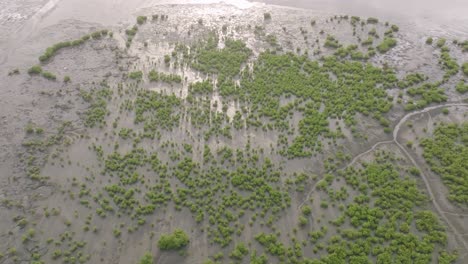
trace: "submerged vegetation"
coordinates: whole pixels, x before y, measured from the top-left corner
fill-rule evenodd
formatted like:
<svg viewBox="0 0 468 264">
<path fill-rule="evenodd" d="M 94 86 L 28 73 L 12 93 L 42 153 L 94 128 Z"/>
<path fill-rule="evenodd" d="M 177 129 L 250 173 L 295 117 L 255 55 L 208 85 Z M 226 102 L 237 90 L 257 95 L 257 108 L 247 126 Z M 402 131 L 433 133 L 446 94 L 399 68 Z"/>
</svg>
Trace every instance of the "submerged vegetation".
<svg viewBox="0 0 468 264">
<path fill-rule="evenodd" d="M 180 83 L 182 82 L 182 78 L 180 75 L 172 74 L 168 74 L 160 72 L 154 71 L 156 70 L 151 70 L 148 75 L 148 79 L 152 82 L 156 82 L 160 81 L 168 83 Z"/>
</svg>

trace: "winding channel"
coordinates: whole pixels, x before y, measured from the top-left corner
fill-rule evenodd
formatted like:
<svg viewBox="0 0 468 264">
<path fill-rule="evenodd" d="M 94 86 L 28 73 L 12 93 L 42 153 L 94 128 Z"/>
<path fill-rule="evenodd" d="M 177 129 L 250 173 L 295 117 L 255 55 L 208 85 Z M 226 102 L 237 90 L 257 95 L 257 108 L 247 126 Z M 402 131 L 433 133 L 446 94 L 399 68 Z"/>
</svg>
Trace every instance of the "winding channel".
<svg viewBox="0 0 468 264">
<path fill-rule="evenodd" d="M 454 106 L 468 107 L 468 103 L 457 103 L 453 102 L 451 103 L 447 103 L 434 106 L 427 107 L 423 109 L 409 113 L 402 117 L 394 128 L 393 131 L 393 139 L 389 140 L 376 142 L 372 147 L 354 157 L 350 162 L 340 170 L 343 170 L 353 165 L 359 159 L 363 156 L 375 150 L 379 145 L 396 143 L 395 144 L 399 147 L 403 153 L 420 172 L 430 198 L 437 212 L 454 234 L 457 240 L 464 246 L 465 252 L 461 257 L 465 257 L 468 253 L 468 243 L 466 239 L 457 230 L 452 224 L 446 216 L 446 212 L 442 210 L 433 193 L 433 191 L 426 176 L 421 168 L 418 164 L 410 154 L 401 144 L 397 139 L 401 126 L 410 118 L 416 115 L 428 112 L 434 110 L 447 107 L 456 107 Z M 311 188 L 305 199 L 301 203 L 298 207 L 299 210 L 310 198 L 320 180 L 318 180 Z"/>
</svg>

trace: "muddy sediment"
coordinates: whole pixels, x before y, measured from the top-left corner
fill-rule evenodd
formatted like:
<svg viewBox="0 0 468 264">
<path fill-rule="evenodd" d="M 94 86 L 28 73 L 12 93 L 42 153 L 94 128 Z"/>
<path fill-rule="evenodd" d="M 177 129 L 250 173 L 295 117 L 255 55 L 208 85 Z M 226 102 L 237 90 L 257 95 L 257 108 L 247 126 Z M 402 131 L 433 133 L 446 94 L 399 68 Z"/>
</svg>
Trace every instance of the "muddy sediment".
<svg viewBox="0 0 468 264">
<path fill-rule="evenodd" d="M 309 241 L 309 231 L 317 231 L 325 225 L 330 226 L 324 241 L 353 226 L 347 222 L 340 229 L 327 224 L 343 215 L 338 207 L 351 203 L 361 192 L 350 188 L 348 199 L 325 206 L 323 201 L 330 201 L 329 192 L 315 188 L 330 173 L 335 173 L 359 154 L 365 152 L 379 142 L 392 141 L 392 133 L 384 130 L 381 123 L 370 115 L 359 113 L 355 115 L 356 125 L 351 129 L 342 118 L 328 117 L 329 130 L 342 130 L 343 136 L 337 139 L 321 138 L 323 149 L 306 158 L 286 158 L 280 154 L 280 138 L 285 135 L 289 142 L 300 135 L 297 128 L 304 117 L 299 111 L 287 117 L 292 128 L 286 133 L 264 127 L 232 128 L 236 112 L 244 112 L 243 121 L 254 111 L 244 101 L 227 99 L 217 88 L 207 97 L 192 94 L 190 84 L 208 79 L 217 79 L 217 75 L 196 70 L 177 50 L 178 45 L 191 48 L 215 34 L 219 39 L 218 48 L 222 49 L 227 39 L 241 40 L 252 53 L 242 66 L 243 74 L 252 69 L 260 55 L 267 50 L 275 50 L 279 54 L 291 53 L 315 61 L 335 53 L 334 49 L 324 48 L 328 35 L 333 35 L 339 43 L 359 46 L 358 50 L 365 52 L 360 44 L 375 27 L 376 45 L 382 40 L 390 25 L 382 21 L 373 25 L 363 24 L 354 32 L 349 18 L 308 10 L 245 3 L 244 7 L 225 4 L 153 6 L 149 3 L 119 4 L 119 13 L 101 21 L 92 13 L 80 19 L 58 20 L 54 9 L 70 10 L 59 3 L 52 7 L 25 1 L 22 7 L 29 11 L 19 15 L 1 15 L 14 26 L 1 30 L 14 37 L 0 39 L 0 44 L 6 47 L 0 58 L 1 67 L 0 130 L 0 236 L 7 238 L 0 245 L 0 262 L 32 261 L 36 255 L 46 264 L 64 257 L 54 258 L 54 249 L 64 253 L 75 248 L 71 255 L 89 263 L 136 263 L 148 250 L 156 263 L 202 263 L 220 252 L 224 252 L 224 261 L 229 261 L 235 245 L 244 241 L 250 252 L 266 253 L 264 246 L 254 241 L 260 232 L 279 233 L 278 240 L 288 246 L 293 236 L 297 241 Z M 111 200 L 107 187 L 121 184 L 118 171 L 109 173 L 107 159 L 113 152 L 125 155 L 138 148 L 157 155 L 160 162 L 173 171 L 186 155 L 199 165 L 192 170 L 208 170 L 205 154 L 207 147 L 218 156 L 224 146 L 234 149 L 251 148 L 253 156 L 270 159 L 280 173 L 279 180 L 271 185 L 289 195 L 290 205 L 275 217 L 274 229 L 267 225 L 268 217 L 252 224 L 251 219 L 260 218 L 260 211 L 249 210 L 232 225 L 239 232 L 232 235 L 234 241 L 224 247 L 213 241 L 208 220 L 199 224 L 191 207 L 172 200 L 137 224 L 135 216 L 117 206 L 104 217 L 100 214 L 101 200 Z M 434 82 L 444 77 L 444 70 L 438 67 L 440 50 L 424 43 L 429 34 L 403 26 L 392 34 L 399 44 L 384 54 L 378 53 L 367 60 L 372 66 L 394 68 L 399 79 L 408 73 L 420 72 L 428 76 L 427 82 Z M 447 229 L 447 244 L 436 247 L 450 252 L 458 251 L 458 264 L 467 259 L 466 236 L 453 234 L 466 234 L 466 208 L 456 206 L 445 198 L 446 190 L 441 181 L 425 164 L 420 148 L 407 149 L 428 177 L 437 202 L 455 230 Z M 178 117 L 178 123 L 171 129 L 158 129 L 153 138 L 142 137 L 146 129 L 136 122 L 136 109 L 132 108 L 142 93 L 152 91 L 166 99 L 173 95 L 180 104 L 172 108 L 170 115 Z M 450 115 L 443 115 L 435 110 L 411 118 L 414 130 L 403 126 L 397 135 L 397 142 L 415 141 L 424 134 L 431 137 L 431 126 L 440 122 L 467 122 L 466 107 L 450 107 Z M 395 143 L 381 145 L 357 161 L 357 168 L 381 155 L 389 154 L 402 176 L 413 165 Z M 134 170 L 141 177 L 134 187 L 137 199 L 144 201 L 146 192 L 166 180 L 148 162 Z M 44 64 L 36 60 L 46 47 L 61 41 L 78 39 L 87 34 L 105 29 L 112 33 L 60 51 Z M 182 251 L 167 252 L 158 248 L 158 239 L 177 228 L 183 229 L 190 236 L 190 244 Z M 385 115 L 392 130 L 408 112 L 403 106 L 413 98 L 406 93 L 401 96 L 401 103 L 395 103 L 402 89 L 395 87 L 384 91 L 393 99 L 393 108 Z M 465 76 L 460 72 L 441 85 L 447 98 L 446 103 L 461 103 L 465 97 L 455 90 L 455 85 Z M 106 114 L 93 126 L 88 125 L 86 117 L 95 102 L 105 99 Z M 152 71 L 182 76 L 180 82 L 150 81 L 148 73 Z M 206 135 L 207 131 L 215 126 L 217 114 L 224 118 L 221 126 L 230 127 L 231 135 Z M 303 256 L 314 260 L 326 252 L 308 242 L 303 245 Z M 41 64 L 43 69 L 56 75 L 55 81 L 26 73 L 35 64 Z M 467 54 L 449 40 L 450 53 L 460 65 L 467 60 Z M 311 207 L 313 213 L 304 229 L 298 227 L 304 203 Z M 186 184 L 177 177 L 168 177 L 167 182 L 175 196 Z M 138 31 L 130 42 L 127 31 L 136 25 L 135 16 L 147 16 L 147 21 L 138 26 Z M 329 184 L 330 189 L 337 191 L 347 187 L 346 180 L 337 175 Z M 303 187 L 287 185 L 301 173 L 308 174 Z M 209 122 L 200 126 L 194 125 L 197 109 L 200 116 L 208 116 Z M 422 193 L 428 195 L 421 178 L 413 177 Z M 414 209 L 436 211 L 428 201 Z M 281 98 L 281 107 L 298 99 L 293 96 Z M 142 80 L 132 80 L 130 73 L 143 72 Z M 33 179 L 27 172 L 33 167 L 39 170 Z M 127 12 L 146 5 L 128 18 Z M 269 255 L 270 264 L 281 261 Z M 101 147 L 104 154 L 101 158 L 95 147 Z M 7 74 L 18 67 L 20 74 Z M 191 97 L 198 98 L 195 104 L 188 103 Z M 110 95 L 99 95 L 99 91 L 110 91 Z M 22 218 L 27 219 L 27 224 L 21 225 Z M 32 142 L 44 142 L 32 147 Z M 246 189 L 238 193 L 247 196 Z M 243 76 L 236 76 L 238 84 Z M 123 129 L 131 129 L 127 136 Z M 63 81 L 67 75 L 72 81 Z M 247 256 L 241 262 L 249 262 Z"/>
</svg>

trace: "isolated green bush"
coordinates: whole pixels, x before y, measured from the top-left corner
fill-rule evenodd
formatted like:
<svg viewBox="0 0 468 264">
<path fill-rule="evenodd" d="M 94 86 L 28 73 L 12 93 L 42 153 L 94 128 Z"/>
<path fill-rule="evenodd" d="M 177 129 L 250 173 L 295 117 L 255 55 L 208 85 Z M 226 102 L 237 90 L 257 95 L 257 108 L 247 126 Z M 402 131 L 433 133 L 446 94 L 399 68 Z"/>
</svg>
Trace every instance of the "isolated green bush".
<svg viewBox="0 0 468 264">
<path fill-rule="evenodd" d="M 37 74 L 38 74 L 42 73 L 42 69 L 41 66 L 37 65 L 34 66 L 33 66 L 29 69 L 28 70 L 28 74 L 32 75 Z"/>
<path fill-rule="evenodd" d="M 140 25 L 144 24 L 147 20 L 147 17 L 145 16 L 138 16 L 137 19 L 137 23 Z"/>
<path fill-rule="evenodd" d="M 385 53 L 389 50 L 397 45 L 397 43 L 396 39 L 387 37 L 376 47 L 379 52 L 381 53 Z"/>
<path fill-rule="evenodd" d="M 143 75 L 142 71 L 136 71 L 134 72 L 130 72 L 128 75 L 129 78 L 136 80 L 141 80 L 143 76 Z"/>
<path fill-rule="evenodd" d="M 171 234 L 165 234 L 161 236 L 158 242 L 158 245 L 159 249 L 164 250 L 175 250 L 180 249 L 186 246 L 189 242 L 189 238 L 188 236 L 183 230 L 179 229 L 175 229 L 173 233 Z"/>
<path fill-rule="evenodd" d="M 462 70 L 465 75 L 468 76 L 468 62 L 466 62 L 462 64 Z"/>
<path fill-rule="evenodd" d="M 153 264 L 153 256 L 148 252 L 140 259 L 139 264 Z"/>
<path fill-rule="evenodd" d="M 433 42 L 433 38 L 432 37 L 428 37 L 426 40 L 426 44 L 431 45 Z"/>
<path fill-rule="evenodd" d="M 52 73 L 47 71 L 43 71 L 45 72 L 42 72 L 42 76 L 47 79 L 50 80 L 56 80 L 56 76 Z"/>
</svg>

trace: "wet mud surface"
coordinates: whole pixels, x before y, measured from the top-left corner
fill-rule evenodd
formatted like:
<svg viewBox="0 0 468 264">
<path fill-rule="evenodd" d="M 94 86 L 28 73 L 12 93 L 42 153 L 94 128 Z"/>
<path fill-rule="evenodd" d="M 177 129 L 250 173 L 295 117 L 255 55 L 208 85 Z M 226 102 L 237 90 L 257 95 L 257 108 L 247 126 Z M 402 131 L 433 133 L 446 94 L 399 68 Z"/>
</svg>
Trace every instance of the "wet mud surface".
<svg viewBox="0 0 468 264">
<path fill-rule="evenodd" d="M 157 153 L 160 161 L 170 167 L 179 163 L 173 151 L 183 152 L 182 142 L 189 142 L 193 151 L 190 156 L 194 161 L 203 163 L 205 145 L 215 151 L 225 146 L 237 149 L 248 145 L 262 153 L 261 157 L 269 157 L 281 173 L 278 188 L 289 193 L 291 205 L 276 218 L 275 231 L 286 245 L 294 236 L 299 241 L 310 239 L 307 232 L 318 229 L 329 221 L 339 218 L 342 213 L 334 203 L 325 209 L 323 204 L 328 198 L 326 191 L 317 187 L 330 171 L 346 168 L 350 162 L 357 168 L 365 168 L 362 164 L 376 159 L 376 153 L 391 153 L 401 174 L 414 165 L 407 155 L 411 156 L 427 178 L 434 197 L 430 197 L 422 177 L 413 177 L 422 193 L 430 198 L 419 207 L 440 214 L 434 202 L 446 217 L 438 217 L 447 233 L 447 244 L 436 249 L 459 252 L 457 263 L 464 263 L 468 260 L 467 208 L 452 204 L 446 197 L 447 190 L 438 176 L 429 169 L 419 147 L 402 148 L 397 145 L 426 136 L 430 138 L 435 122 L 462 123 L 468 121 L 466 106 L 448 106 L 450 113 L 446 116 L 437 109 L 408 117 L 414 128 L 401 125 L 393 135 L 394 129 L 409 112 L 403 107 L 412 99 L 406 92 L 396 104 L 401 88 L 385 89 L 395 104 L 386 115 L 392 132 L 385 132 L 377 120 L 361 113 L 356 114 L 357 123 L 353 130 L 340 118 L 327 118 L 331 131 L 341 130 L 344 136 L 336 140 L 321 138 L 324 144 L 323 150 L 309 157 L 288 159 L 278 153 L 277 143 L 283 132 L 259 128 L 232 129 L 231 138 L 220 136 L 205 138 L 206 126 L 198 127 L 192 122 L 196 117 L 187 103 L 192 83 L 217 76 L 197 71 L 178 54 L 172 55 L 178 45 L 192 46 L 214 33 L 220 37 L 219 48 L 223 48 L 225 39 L 239 39 L 253 52 L 243 67 L 247 71 L 266 49 L 277 50 L 278 54 L 290 52 L 315 61 L 336 51 L 322 47 L 330 33 L 341 43 L 358 45 L 363 52 L 359 39 L 365 40 L 373 27 L 381 37 L 388 28 L 384 21 L 359 27 L 354 35 L 351 24 L 334 16 L 345 11 L 309 10 L 240 1 L 232 4 L 197 1 L 172 5 L 159 1 L 103 1 L 97 4 L 92 1 L 79 1 L 81 9 L 73 9 L 78 1 L 0 1 L 5 8 L 0 9 L 0 183 L 0 263 L 31 263 L 37 255 L 45 263 L 55 263 L 54 250 L 72 251 L 71 255 L 88 263 L 136 263 L 148 251 L 152 253 L 155 263 L 202 263 L 219 252 L 224 252 L 224 263 L 234 259 L 229 257 L 236 243 L 223 247 L 213 242 L 206 229 L 209 224 L 198 224 L 189 206 L 180 208 L 173 202 L 157 208 L 140 228 L 133 217 L 117 210 L 104 217 L 98 215 L 99 202 L 106 197 L 105 187 L 119 182 L 119 178 L 103 171 L 107 164 L 97 156 L 94 146 L 101 146 L 106 156 L 113 152 L 128 153 L 137 145 L 149 153 Z M 389 22 L 401 26 L 393 35 L 399 43 L 387 52 L 370 57 L 368 62 L 379 67 L 394 67 L 396 76 L 403 78 L 407 73 L 418 72 L 428 76 L 428 83 L 443 79 L 444 71 L 439 67 L 440 49 L 425 44 L 427 37 L 446 37 L 451 56 L 461 65 L 468 60 L 468 54 L 452 43 L 453 39 L 466 40 L 467 30 L 457 22 L 446 31 L 442 23 L 423 31 L 419 22 Z M 134 102 L 141 91 L 153 91 L 166 96 L 173 95 L 183 103 L 171 113 L 180 115 L 180 120 L 172 131 L 161 129 L 156 139 L 142 139 L 138 143 L 120 135 L 121 128 L 131 128 L 137 135 L 145 130 L 135 123 L 136 113 L 125 109 L 128 100 Z M 55 81 L 26 73 L 30 67 L 39 63 L 38 58 L 46 48 L 58 42 L 73 40 L 105 28 L 113 34 L 87 41 L 82 45 L 63 49 L 42 65 L 42 69 L 57 75 Z M 198 103 L 199 109 L 208 109 L 211 123 L 216 113 L 230 120 L 245 106 L 238 100 L 229 100 L 216 90 Z M 238 222 L 243 230 L 233 236 L 235 241 L 251 241 L 250 251 L 264 252 L 264 247 L 255 242 L 256 234 L 272 230 L 266 224 L 267 218 L 249 225 L 249 220 L 258 215 L 256 211 L 248 211 Z M 101 123 L 92 127 L 87 126 L 85 117 L 92 105 L 84 99 L 86 93 L 95 93 L 104 88 L 113 92 L 106 99 L 107 112 Z M 185 250 L 169 252 L 158 249 L 157 238 L 180 227 L 189 234 L 191 241 Z M 447 98 L 445 104 L 464 104 L 467 96 L 455 91 L 456 84 L 466 78 L 461 71 L 441 85 Z M 159 183 L 160 178 L 152 178 L 151 165 L 143 165 L 135 171 L 146 180 L 137 183 L 137 197 L 143 199 L 150 185 Z M 183 76 L 180 82 L 150 82 L 148 74 L 151 70 Z M 311 206 L 313 214 L 304 230 L 295 230 L 304 204 Z M 309 175 L 301 192 L 288 185 L 288 179 L 294 179 L 295 172 Z M 126 30 L 134 27 L 136 16 L 148 16 L 129 45 Z M 321 256 L 325 251 L 314 252 L 315 243 L 304 245 L 304 257 L 313 259 Z M 346 187 L 345 180 L 337 178 L 328 185 L 335 190 Z M 297 127 L 304 115 L 297 112 L 289 118 L 293 128 Z M 177 178 L 169 178 L 169 183 L 174 192 L 183 185 Z M 128 74 L 139 71 L 145 73 L 140 82 L 132 80 Z M 39 169 L 38 176 L 46 179 L 31 179 L 28 170 L 32 167 Z M 54 142 L 31 148 L 30 142 L 46 140 Z M 338 234 L 340 228 L 330 227 L 326 239 Z M 345 202 L 350 203 L 360 192 L 353 189 Z M 167 20 L 151 20 L 154 14 L 168 16 Z M 293 101 L 297 98 L 281 98 L 281 106 Z M 299 135 L 296 129 L 288 135 L 289 140 Z M 81 199 L 80 192 L 90 192 L 89 198 Z M 327 161 L 331 158 L 336 169 L 331 170 Z M 269 263 L 281 263 L 278 259 L 271 257 Z M 27 219 L 26 229 L 21 223 L 22 218 Z M 343 159 L 336 158 L 338 152 L 345 155 Z M 20 74 L 8 74 L 19 68 Z M 265 13 L 271 14 L 272 19 L 265 19 Z M 28 238 L 31 228 L 36 233 Z M 275 36 L 275 44 L 267 37 Z M 240 263 L 250 262 L 246 256 Z M 72 81 L 63 82 L 66 75 Z M 341 228 L 351 228 L 349 222 Z M 27 132 L 30 126 L 35 132 Z"/>
</svg>

